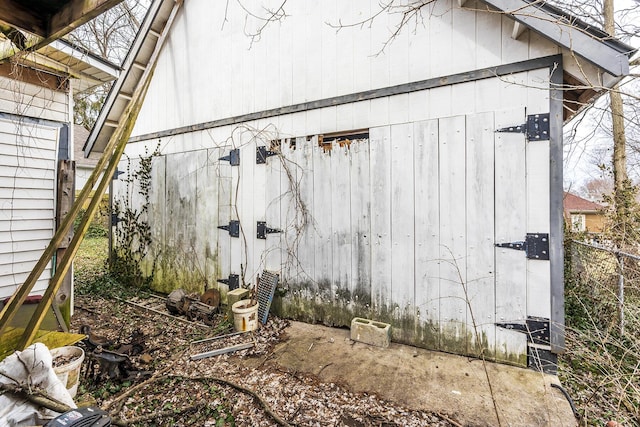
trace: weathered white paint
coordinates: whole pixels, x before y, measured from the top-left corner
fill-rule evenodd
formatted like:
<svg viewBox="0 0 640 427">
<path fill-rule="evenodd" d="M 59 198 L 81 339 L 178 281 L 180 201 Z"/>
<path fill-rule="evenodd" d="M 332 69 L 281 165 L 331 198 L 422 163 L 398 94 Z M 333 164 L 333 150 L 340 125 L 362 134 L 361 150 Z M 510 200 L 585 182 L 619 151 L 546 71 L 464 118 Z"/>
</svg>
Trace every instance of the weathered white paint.
<svg viewBox="0 0 640 427">
<path fill-rule="evenodd" d="M 426 6 L 422 14 L 425 23 L 405 27 L 393 41 L 385 46 L 400 16 L 383 13 L 369 25 L 345 26 L 338 31 L 330 25 L 357 23 L 379 10 L 377 3 L 366 0 L 351 1 L 346 4 L 305 1 L 288 2 L 285 6 L 288 16 L 280 22 L 267 26 L 261 38 L 252 40 L 245 33 L 246 29 L 259 27 L 261 23 L 247 15 L 237 3 L 224 3 L 214 3 L 204 0 L 191 0 L 175 23 L 167 44 L 159 60 L 147 98 L 133 133 L 135 135 L 329 97 L 420 80 L 558 53 L 559 49 L 546 40 L 525 31 L 516 41 L 512 37 L 513 21 L 498 14 L 470 8 L 459 8 L 454 0 L 442 0 Z M 389 108 L 389 98 L 372 102 L 372 114 L 385 111 L 392 114 L 406 114 L 407 108 Z M 353 125 L 357 127 L 374 127 L 378 122 L 375 116 L 367 123 Z M 308 135 L 316 132 L 310 128 L 292 135 Z M 265 11 L 256 4 L 251 6 L 260 14 Z M 189 94 L 198 92 L 197 100 Z"/>
<path fill-rule="evenodd" d="M 55 224 L 55 184 L 59 128 L 0 119 L 0 298 L 10 296 L 27 277 L 53 235 Z M 32 290 L 32 294 L 42 293 L 47 286 L 51 271 L 49 266 L 43 273 Z M 7 93 L 1 89 L 0 93 Z"/>
<path fill-rule="evenodd" d="M 55 121 L 64 123 L 69 122 L 69 107 L 68 94 L 64 91 L 57 91 L 34 84 L 22 82 L 18 80 L 0 76 L 0 112 L 4 112 L 22 116 L 37 118 Z"/>
<path fill-rule="evenodd" d="M 526 212 L 523 208 L 526 204 L 525 180 L 526 160 L 525 156 L 526 146 L 524 135 L 520 134 L 498 133 L 496 137 L 495 162 L 495 194 L 496 202 L 495 239 L 496 243 L 504 243 L 522 241 L 527 231 Z M 496 323 L 517 323 L 526 321 L 526 302 L 527 286 L 526 259 L 521 252 L 506 248 L 495 248 L 496 268 Z M 526 352 L 526 336 L 518 332 L 496 327 L 496 340 L 498 347 L 498 358 L 515 362 L 518 356 Z M 496 112 L 495 128 L 505 127 L 521 121 L 525 113 L 523 109 Z"/>
<path fill-rule="evenodd" d="M 346 326 L 351 315 L 366 313 L 394 323 L 395 338 L 432 348 L 477 355 L 481 345 L 489 356 L 515 363 L 526 363 L 526 335 L 499 327 L 495 323 L 523 322 L 528 315 L 550 317 L 549 262 L 526 259 L 524 252 L 494 247 L 497 242 L 523 241 L 526 233 L 549 229 L 549 143 L 526 142 L 522 134 L 495 134 L 495 128 L 524 123 L 525 113 L 545 112 L 549 109 L 548 70 L 544 69 L 290 114 L 161 139 L 162 172 L 154 173 L 150 217 L 163 234 L 154 238 L 151 254 L 161 260 L 167 249 L 181 253 L 176 265 L 159 263 L 165 282 L 203 263 L 207 283 L 241 273 L 245 285 L 253 284 L 263 268 L 279 272 L 292 316 Z M 368 25 L 334 29 L 326 23 L 356 23 L 378 10 L 376 2 L 286 2 L 287 19 L 266 27 L 259 39 L 245 36 L 261 25 L 231 2 L 223 25 L 214 18 L 224 16 L 225 4 L 191 0 L 177 22 L 159 62 L 150 91 L 133 134 L 141 134 L 274 108 L 560 53 L 559 49 L 529 30 L 513 39 L 513 21 L 499 14 L 458 7 L 455 0 L 442 0 L 424 6 L 424 25 L 404 29 L 380 52 L 395 24 L 394 15 L 382 14 Z M 319 135 L 356 129 L 368 129 L 370 138 L 345 144 L 319 145 Z M 242 237 L 234 238 L 215 227 L 240 219 Z M 261 165 L 254 163 L 257 145 L 280 151 Z M 284 232 L 256 239 L 256 220 Z M 240 149 L 240 166 L 217 160 L 234 148 Z M 158 140 L 129 146 L 127 152 L 133 159 Z M 305 226 L 300 213 L 304 208 L 309 215 Z"/>
</svg>

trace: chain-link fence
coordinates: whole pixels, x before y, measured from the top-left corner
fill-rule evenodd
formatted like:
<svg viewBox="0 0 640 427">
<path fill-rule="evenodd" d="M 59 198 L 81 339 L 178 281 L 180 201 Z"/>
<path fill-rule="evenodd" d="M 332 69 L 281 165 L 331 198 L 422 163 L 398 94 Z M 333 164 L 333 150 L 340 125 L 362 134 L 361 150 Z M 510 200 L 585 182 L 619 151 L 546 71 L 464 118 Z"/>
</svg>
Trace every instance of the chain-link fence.
<svg viewBox="0 0 640 427">
<path fill-rule="evenodd" d="M 616 420 L 626 426 L 640 426 L 640 256 L 610 249 L 595 244 L 568 240 L 566 246 L 565 271 L 566 353 L 561 356 L 559 374 L 575 401 L 580 415 L 580 426 L 602 426 L 609 420 Z"/>
<path fill-rule="evenodd" d="M 579 299 L 578 306 L 584 306 L 587 316 L 599 326 L 609 328 L 616 326 L 622 336 L 625 332 L 627 308 L 633 310 L 637 308 L 640 301 L 640 256 L 607 248 L 593 244 L 576 241 L 571 241 L 567 248 L 567 265 L 566 274 L 568 298 L 575 297 Z M 570 312 L 568 317 L 573 318 Z"/>
</svg>

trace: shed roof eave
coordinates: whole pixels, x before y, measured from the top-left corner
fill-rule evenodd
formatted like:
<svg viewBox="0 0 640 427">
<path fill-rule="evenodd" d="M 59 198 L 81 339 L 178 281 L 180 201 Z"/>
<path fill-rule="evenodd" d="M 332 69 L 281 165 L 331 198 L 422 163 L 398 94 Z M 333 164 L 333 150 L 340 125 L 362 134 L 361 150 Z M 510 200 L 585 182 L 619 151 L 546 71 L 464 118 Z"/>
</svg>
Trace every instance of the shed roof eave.
<svg viewBox="0 0 640 427">
<path fill-rule="evenodd" d="M 557 44 L 570 50 L 591 63 L 615 77 L 621 77 L 629 74 L 629 58 L 636 50 L 632 47 L 611 38 L 604 39 L 602 31 L 595 28 L 591 28 L 577 19 L 567 19 L 567 14 L 559 15 L 557 8 L 538 2 L 530 2 L 526 0 L 480 0 L 485 4 L 501 11 L 516 21 L 521 23 Z"/>
<path fill-rule="evenodd" d="M 143 46 L 149 37 L 149 33 L 151 28 L 166 20 L 171 12 L 172 7 L 161 7 L 167 5 L 172 5 L 178 0 L 153 0 L 147 12 L 138 32 L 124 61 L 122 67 L 121 75 L 112 86 L 95 123 L 83 147 L 84 156 L 88 157 L 94 149 L 98 137 L 104 124 L 108 121 L 108 117 L 111 113 L 120 91 L 125 84 L 125 80 L 134 78 L 131 72 L 141 51 Z M 119 116 L 124 110 L 122 107 L 122 111 L 116 112 Z"/>
</svg>

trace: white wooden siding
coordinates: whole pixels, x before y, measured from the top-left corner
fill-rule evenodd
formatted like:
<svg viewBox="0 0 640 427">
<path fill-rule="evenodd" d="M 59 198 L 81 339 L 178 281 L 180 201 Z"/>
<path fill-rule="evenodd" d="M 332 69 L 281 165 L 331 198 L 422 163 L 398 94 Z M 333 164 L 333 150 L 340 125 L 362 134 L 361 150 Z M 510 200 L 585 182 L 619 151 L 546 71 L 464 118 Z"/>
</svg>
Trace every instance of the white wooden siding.
<svg viewBox="0 0 640 427">
<path fill-rule="evenodd" d="M 61 122 L 69 122 L 69 111 L 68 94 L 63 91 L 58 91 L 0 76 L 0 112 Z"/>
<path fill-rule="evenodd" d="M 528 315 L 549 317 L 550 307 L 548 262 L 526 259 L 523 252 L 494 247 L 495 243 L 522 241 L 527 232 L 548 232 L 549 151 L 547 142 L 526 143 L 522 134 L 495 134 L 497 128 L 524 123 L 526 113 L 545 112 L 549 106 L 548 68 L 344 105 L 312 110 L 161 139 L 165 175 L 156 175 L 152 209 L 164 209 L 160 237 L 153 243 L 155 256 L 163 258 L 169 249 L 181 253 L 180 262 L 159 276 L 158 280 L 179 279 L 205 248 L 217 247 L 216 256 L 206 256 L 208 282 L 241 273 L 245 285 L 253 284 L 263 268 L 279 271 L 291 302 L 299 305 L 303 316 L 319 316 L 327 323 L 347 324 L 345 317 L 365 309 L 398 325 L 396 338 L 443 350 L 475 354 L 480 347 L 501 360 L 522 364 L 527 350 L 526 335 L 495 326 L 499 323 L 524 322 Z M 248 39 L 239 31 L 238 10 L 230 3 L 229 20 L 220 31 L 210 24 L 221 4 L 191 0 L 162 56 L 134 133 L 141 134 L 282 106 L 524 60 L 557 52 L 557 48 L 526 32 L 517 40 L 511 39 L 512 21 L 502 16 L 454 6 L 458 3 L 444 0 L 429 4 L 425 25 L 416 27 L 415 35 L 403 32 L 378 56 L 394 18 L 383 13 L 370 27 L 333 30 L 326 23 L 366 17 L 378 6 L 365 0 L 346 4 L 294 1 L 290 6 L 291 16 L 271 27 L 247 50 Z M 369 139 L 323 148 L 317 135 L 353 129 L 369 129 Z M 271 146 L 274 140 L 280 141 L 280 156 L 269 158 L 266 165 L 255 165 L 255 146 Z M 225 225 L 232 219 L 241 220 L 241 238 L 232 238 L 222 230 L 202 234 L 201 227 Z M 256 220 L 284 232 L 256 240 Z M 240 148 L 240 167 L 216 160 L 234 148 Z M 143 153 L 145 142 L 126 148 L 131 158 Z M 200 177 L 217 180 L 217 196 L 208 190 Z M 308 209 L 310 222 L 302 226 L 300 208 Z M 308 313 L 313 305 L 340 309 Z M 199 39 L 185 49 L 185 40 Z"/>
<path fill-rule="evenodd" d="M 9 297 L 26 278 L 40 257 L 53 235 L 55 223 L 55 183 L 58 140 L 58 128 L 28 124 L 0 119 L 0 298 Z M 48 266 L 35 284 L 32 293 L 41 293 L 47 286 L 51 271 Z"/>
<path fill-rule="evenodd" d="M 422 15 L 423 22 L 408 24 L 392 42 L 385 45 L 401 14 L 382 13 L 369 25 L 345 27 L 338 31 L 330 26 L 358 22 L 374 14 L 380 6 L 369 0 L 359 0 L 342 3 L 300 0 L 286 2 L 284 7 L 288 16 L 281 21 L 268 25 L 254 42 L 245 32 L 262 24 L 248 16 L 238 4 L 203 0 L 190 0 L 177 19 L 157 66 L 148 94 L 133 133 L 137 135 L 304 102 L 436 77 L 544 56 L 561 52 L 553 44 L 527 30 L 516 40 L 512 38 L 513 21 L 497 13 L 482 12 L 469 3 L 461 10 L 455 0 L 442 0 L 426 5 Z M 407 108 L 411 95 L 372 101 L 370 127 L 378 124 L 378 114 L 392 114 L 391 121 L 406 122 L 413 109 Z M 324 121 L 344 120 L 339 128 L 345 129 L 353 113 L 337 114 L 335 108 L 322 111 Z M 263 12 L 262 6 L 256 3 L 248 6 L 259 14 Z M 352 108 L 341 105 L 340 110 Z"/>
</svg>

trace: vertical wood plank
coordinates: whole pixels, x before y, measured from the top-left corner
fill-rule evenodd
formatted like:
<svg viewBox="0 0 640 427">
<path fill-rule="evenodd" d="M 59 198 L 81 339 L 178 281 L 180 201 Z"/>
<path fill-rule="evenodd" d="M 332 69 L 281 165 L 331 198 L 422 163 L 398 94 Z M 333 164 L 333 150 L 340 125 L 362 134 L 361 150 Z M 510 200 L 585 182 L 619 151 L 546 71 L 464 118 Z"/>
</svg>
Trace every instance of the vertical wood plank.
<svg viewBox="0 0 640 427">
<path fill-rule="evenodd" d="M 208 284 L 210 288 L 218 288 L 217 279 L 223 278 L 221 268 L 221 255 L 218 251 L 219 246 L 218 241 L 219 235 L 217 227 L 220 223 L 219 212 L 219 187 L 217 166 L 222 150 L 218 148 L 211 148 L 204 151 L 206 157 L 203 166 L 202 172 L 198 174 L 198 204 L 199 208 L 197 229 L 203 231 L 203 236 L 199 237 L 201 241 L 200 245 L 204 248 L 205 268 L 205 273 L 208 279 Z"/>
<path fill-rule="evenodd" d="M 264 146 L 268 141 L 258 135 L 254 135 L 250 150 L 247 150 L 247 164 L 244 166 L 253 168 L 253 183 L 252 187 L 253 213 L 251 221 L 252 227 L 252 235 L 247 237 L 253 239 L 253 250 L 248 254 L 252 259 L 252 270 L 255 284 L 257 277 L 266 267 L 265 259 L 267 243 L 267 239 L 257 239 L 257 221 L 264 221 L 266 214 L 266 195 L 267 191 L 266 184 L 266 164 L 256 164 L 256 151 L 258 146 Z M 273 228 L 273 225 L 266 225 Z"/>
<path fill-rule="evenodd" d="M 524 172 L 526 168 L 525 157 L 525 139 L 523 134 L 497 133 L 495 153 L 495 243 L 522 241 L 526 233 L 526 200 L 526 192 L 521 190 L 526 187 Z M 526 259 L 523 253 L 512 249 L 495 247 L 496 271 L 496 322 L 505 323 L 524 322 L 526 318 L 526 294 L 527 290 Z M 496 355 L 498 360 L 514 363 L 526 364 L 527 343 L 525 334 L 497 327 L 496 332 Z M 496 112 L 496 129 L 523 122 L 524 109 Z"/>
<path fill-rule="evenodd" d="M 239 128 L 236 133 L 240 144 L 240 165 L 234 167 L 238 172 L 238 188 L 235 198 L 236 207 L 240 223 L 240 263 L 244 276 L 241 280 L 249 287 L 255 285 L 257 271 L 254 261 L 254 248 L 256 244 L 256 219 L 254 213 L 254 205 L 256 197 L 264 194 L 263 189 L 264 181 L 258 183 L 254 180 L 255 166 L 256 138 L 253 129 Z"/>
<path fill-rule="evenodd" d="M 390 254 L 392 249 L 391 238 L 391 149 L 390 145 L 391 131 L 390 127 L 386 126 L 370 129 L 371 221 L 372 301 L 375 310 L 383 312 L 391 310 L 391 258 Z"/>
<path fill-rule="evenodd" d="M 296 147 L 296 159 L 298 167 L 298 182 L 299 200 L 297 204 L 297 217 L 296 222 L 300 235 L 297 243 L 300 268 L 300 275 L 299 279 L 311 292 L 315 294 L 317 287 L 314 280 L 315 276 L 315 251 L 316 247 L 314 225 L 314 175 L 313 154 L 314 146 L 317 145 L 317 136 L 312 138 L 302 137 L 297 138 Z"/>
<path fill-rule="evenodd" d="M 239 166 L 230 166 L 229 161 L 221 161 L 229 166 L 230 179 L 229 212 L 229 221 L 240 221 L 240 210 L 241 208 L 239 199 L 241 195 L 240 170 Z M 230 269 L 230 274 L 237 274 L 240 278 L 240 286 L 245 288 L 248 284 L 245 281 L 243 276 L 244 270 L 242 253 L 244 246 L 241 242 L 241 237 L 232 237 L 226 232 L 229 239 Z M 232 144 L 225 149 L 224 154 L 226 156 L 230 154 L 230 151 L 241 145 L 240 142 L 232 141 Z M 228 225 L 228 222 L 221 225 Z"/>
<path fill-rule="evenodd" d="M 429 21 L 430 39 L 429 37 L 429 58 L 439 58 L 436 60 L 429 61 L 430 77 L 451 75 L 452 63 L 456 61 L 449 60 L 456 50 L 452 43 L 452 26 L 452 7 L 451 0 L 447 1 L 431 3 L 425 7 L 429 8 L 427 13 L 431 18 Z M 445 115 L 439 115 L 440 118 Z"/>
<path fill-rule="evenodd" d="M 530 140 L 526 145 L 526 162 L 527 232 L 536 233 L 550 233 L 550 192 L 551 188 L 550 179 L 550 148 L 549 141 L 540 141 Z M 551 318 L 551 290 L 550 261 L 543 260 L 527 259 L 527 315 L 545 318 Z M 527 114 L 546 113 L 549 109 L 549 88 L 548 84 L 549 76 L 549 69 L 541 69 L 527 72 Z"/>
<path fill-rule="evenodd" d="M 296 146 L 297 142 L 295 138 L 282 140 L 281 147 L 281 151 L 285 161 L 282 165 L 283 171 L 281 178 L 282 195 L 280 204 L 281 212 L 281 217 L 284 227 L 284 234 L 281 240 L 283 251 L 283 276 L 291 283 L 297 283 L 299 276 L 300 267 L 296 247 L 298 235 L 295 222 L 296 214 L 295 194 L 299 170 L 295 160 L 296 156 Z"/>
<path fill-rule="evenodd" d="M 150 190 L 149 196 L 150 204 L 148 217 L 149 221 L 152 242 L 149 249 L 149 256 L 153 259 L 160 259 L 166 243 L 166 229 L 167 225 L 166 208 L 167 204 L 166 185 L 166 156 L 162 155 L 156 157 L 152 160 L 151 177 L 152 184 Z M 122 183 L 122 179 L 113 180 L 113 200 L 115 201 L 121 193 Z M 123 166 L 121 161 L 118 168 L 121 172 Z"/>
<path fill-rule="evenodd" d="M 332 211 L 331 220 L 331 240 L 333 272 L 332 287 L 339 303 L 351 303 L 349 291 L 351 287 L 351 255 L 352 251 L 351 244 L 350 187 L 350 151 L 348 147 L 334 142 L 331 151 L 331 174 L 333 179 L 331 189 L 331 207 Z"/>
<path fill-rule="evenodd" d="M 502 30 L 502 15 L 497 13 L 490 13 L 479 11 L 476 14 L 476 24 L 475 29 L 477 42 L 475 47 L 476 53 L 476 68 L 483 68 L 500 64 L 500 50 L 495 47 L 501 46 Z"/>
<path fill-rule="evenodd" d="M 391 274 L 392 278 L 391 291 L 391 298 L 394 305 L 398 310 L 394 315 L 400 320 L 412 319 L 414 312 L 414 286 L 415 282 L 414 273 L 414 184 L 413 165 L 414 159 L 413 126 L 409 124 L 391 125 L 391 238 L 392 242 L 391 257 Z"/>
<path fill-rule="evenodd" d="M 467 252 L 466 292 L 469 304 L 468 325 L 471 331 L 468 353 L 480 356 L 482 350 L 487 358 L 495 353 L 495 289 L 494 228 L 494 134 L 495 126 L 492 112 L 466 116 L 466 162 L 467 166 L 466 193 L 466 208 L 467 224 L 466 228 Z"/>
<path fill-rule="evenodd" d="M 216 227 L 228 225 L 232 217 L 232 189 L 234 188 L 232 174 L 232 168 L 228 161 L 216 160 L 229 153 L 228 147 L 221 147 L 218 152 L 220 154 L 214 159 L 215 173 L 216 179 L 218 186 L 218 222 L 213 224 L 216 228 L 217 233 L 218 253 L 220 269 L 219 279 L 227 279 L 230 274 L 239 274 L 239 270 L 231 265 L 231 238 L 228 232 Z M 221 292 L 223 301 L 226 301 L 226 293 L 228 290 L 228 285 L 222 283 L 218 283 L 218 288 Z"/>
<path fill-rule="evenodd" d="M 476 13 L 473 9 L 452 7 L 452 16 L 451 21 L 453 26 L 452 37 L 452 46 L 455 47 L 455 53 L 451 53 L 455 56 L 455 65 L 452 71 L 457 72 L 476 69 L 477 42 L 476 37 Z"/>
<path fill-rule="evenodd" d="M 414 135 L 415 229 L 415 302 L 418 321 L 419 340 L 430 348 L 439 349 L 440 294 L 439 279 L 440 250 L 439 245 L 439 212 L 438 141 L 438 119 L 414 123 Z"/>
<path fill-rule="evenodd" d="M 351 269 L 352 285 L 350 290 L 355 303 L 366 308 L 371 307 L 371 203 L 370 180 L 370 143 L 368 139 L 353 140 L 350 147 L 351 154 L 350 175 L 351 225 L 351 244 L 352 248 L 351 259 Z"/>
<path fill-rule="evenodd" d="M 327 98 L 335 95 L 337 88 L 337 70 L 339 66 L 336 60 L 337 43 L 336 30 L 325 23 L 337 21 L 337 7 L 336 0 L 327 0 L 321 3 L 315 4 L 315 10 L 322 17 L 318 34 L 321 38 L 320 45 L 320 49 L 315 53 L 320 53 L 319 63 L 314 63 L 313 66 L 321 70 L 321 80 L 308 80 L 307 90 L 314 86 L 320 86 L 321 90 L 320 97 Z"/>
<path fill-rule="evenodd" d="M 203 284 L 203 288 L 211 288 L 216 285 L 216 270 L 215 249 L 212 252 L 211 247 L 217 248 L 217 232 L 213 232 L 211 224 L 216 224 L 218 220 L 217 216 L 217 186 L 210 185 L 209 166 L 209 154 L 208 150 L 199 150 L 194 152 L 196 165 L 195 174 L 196 187 L 194 188 L 195 194 L 195 230 L 193 242 L 194 250 L 194 261 L 195 267 L 199 272 L 202 277 Z M 201 133 L 196 136 L 200 137 Z"/>
<path fill-rule="evenodd" d="M 265 216 L 265 220 L 268 226 L 281 230 L 285 229 L 281 216 L 280 206 L 282 194 L 281 183 L 283 157 L 279 146 L 280 142 L 277 146 L 267 147 L 268 150 L 278 151 L 278 155 L 268 158 L 265 167 L 265 195 L 266 199 Z M 283 237 L 283 233 L 279 233 L 274 235 L 268 236 L 265 248 L 265 268 L 270 271 L 281 273 L 282 267 L 282 247 L 281 240 Z"/>
<path fill-rule="evenodd" d="M 312 142 L 313 180 L 314 184 L 313 201 L 313 214 L 315 230 L 314 238 L 315 244 L 315 281 L 318 287 L 318 291 L 323 299 L 333 298 L 331 286 L 333 280 L 333 261 L 331 249 L 332 219 L 332 199 L 331 195 L 334 179 L 331 173 L 331 155 L 318 144 L 317 137 L 313 137 Z"/>
<path fill-rule="evenodd" d="M 354 72 L 353 79 L 353 92 L 358 92 L 371 89 L 371 76 L 370 72 L 371 54 L 371 42 L 372 32 L 367 29 L 354 28 L 350 35 L 353 40 L 353 68 Z M 351 5 L 352 9 L 351 16 L 358 21 L 371 15 L 371 7 L 372 3 L 367 1 L 363 2 L 355 2 L 345 2 Z"/>
<path fill-rule="evenodd" d="M 461 353 L 466 352 L 467 338 L 467 306 L 464 289 L 466 282 L 466 248 L 465 227 L 466 223 L 465 206 L 465 167 L 462 159 L 465 159 L 465 116 L 439 119 L 439 139 L 440 223 L 440 314 L 441 348 L 446 351 Z"/>
</svg>

